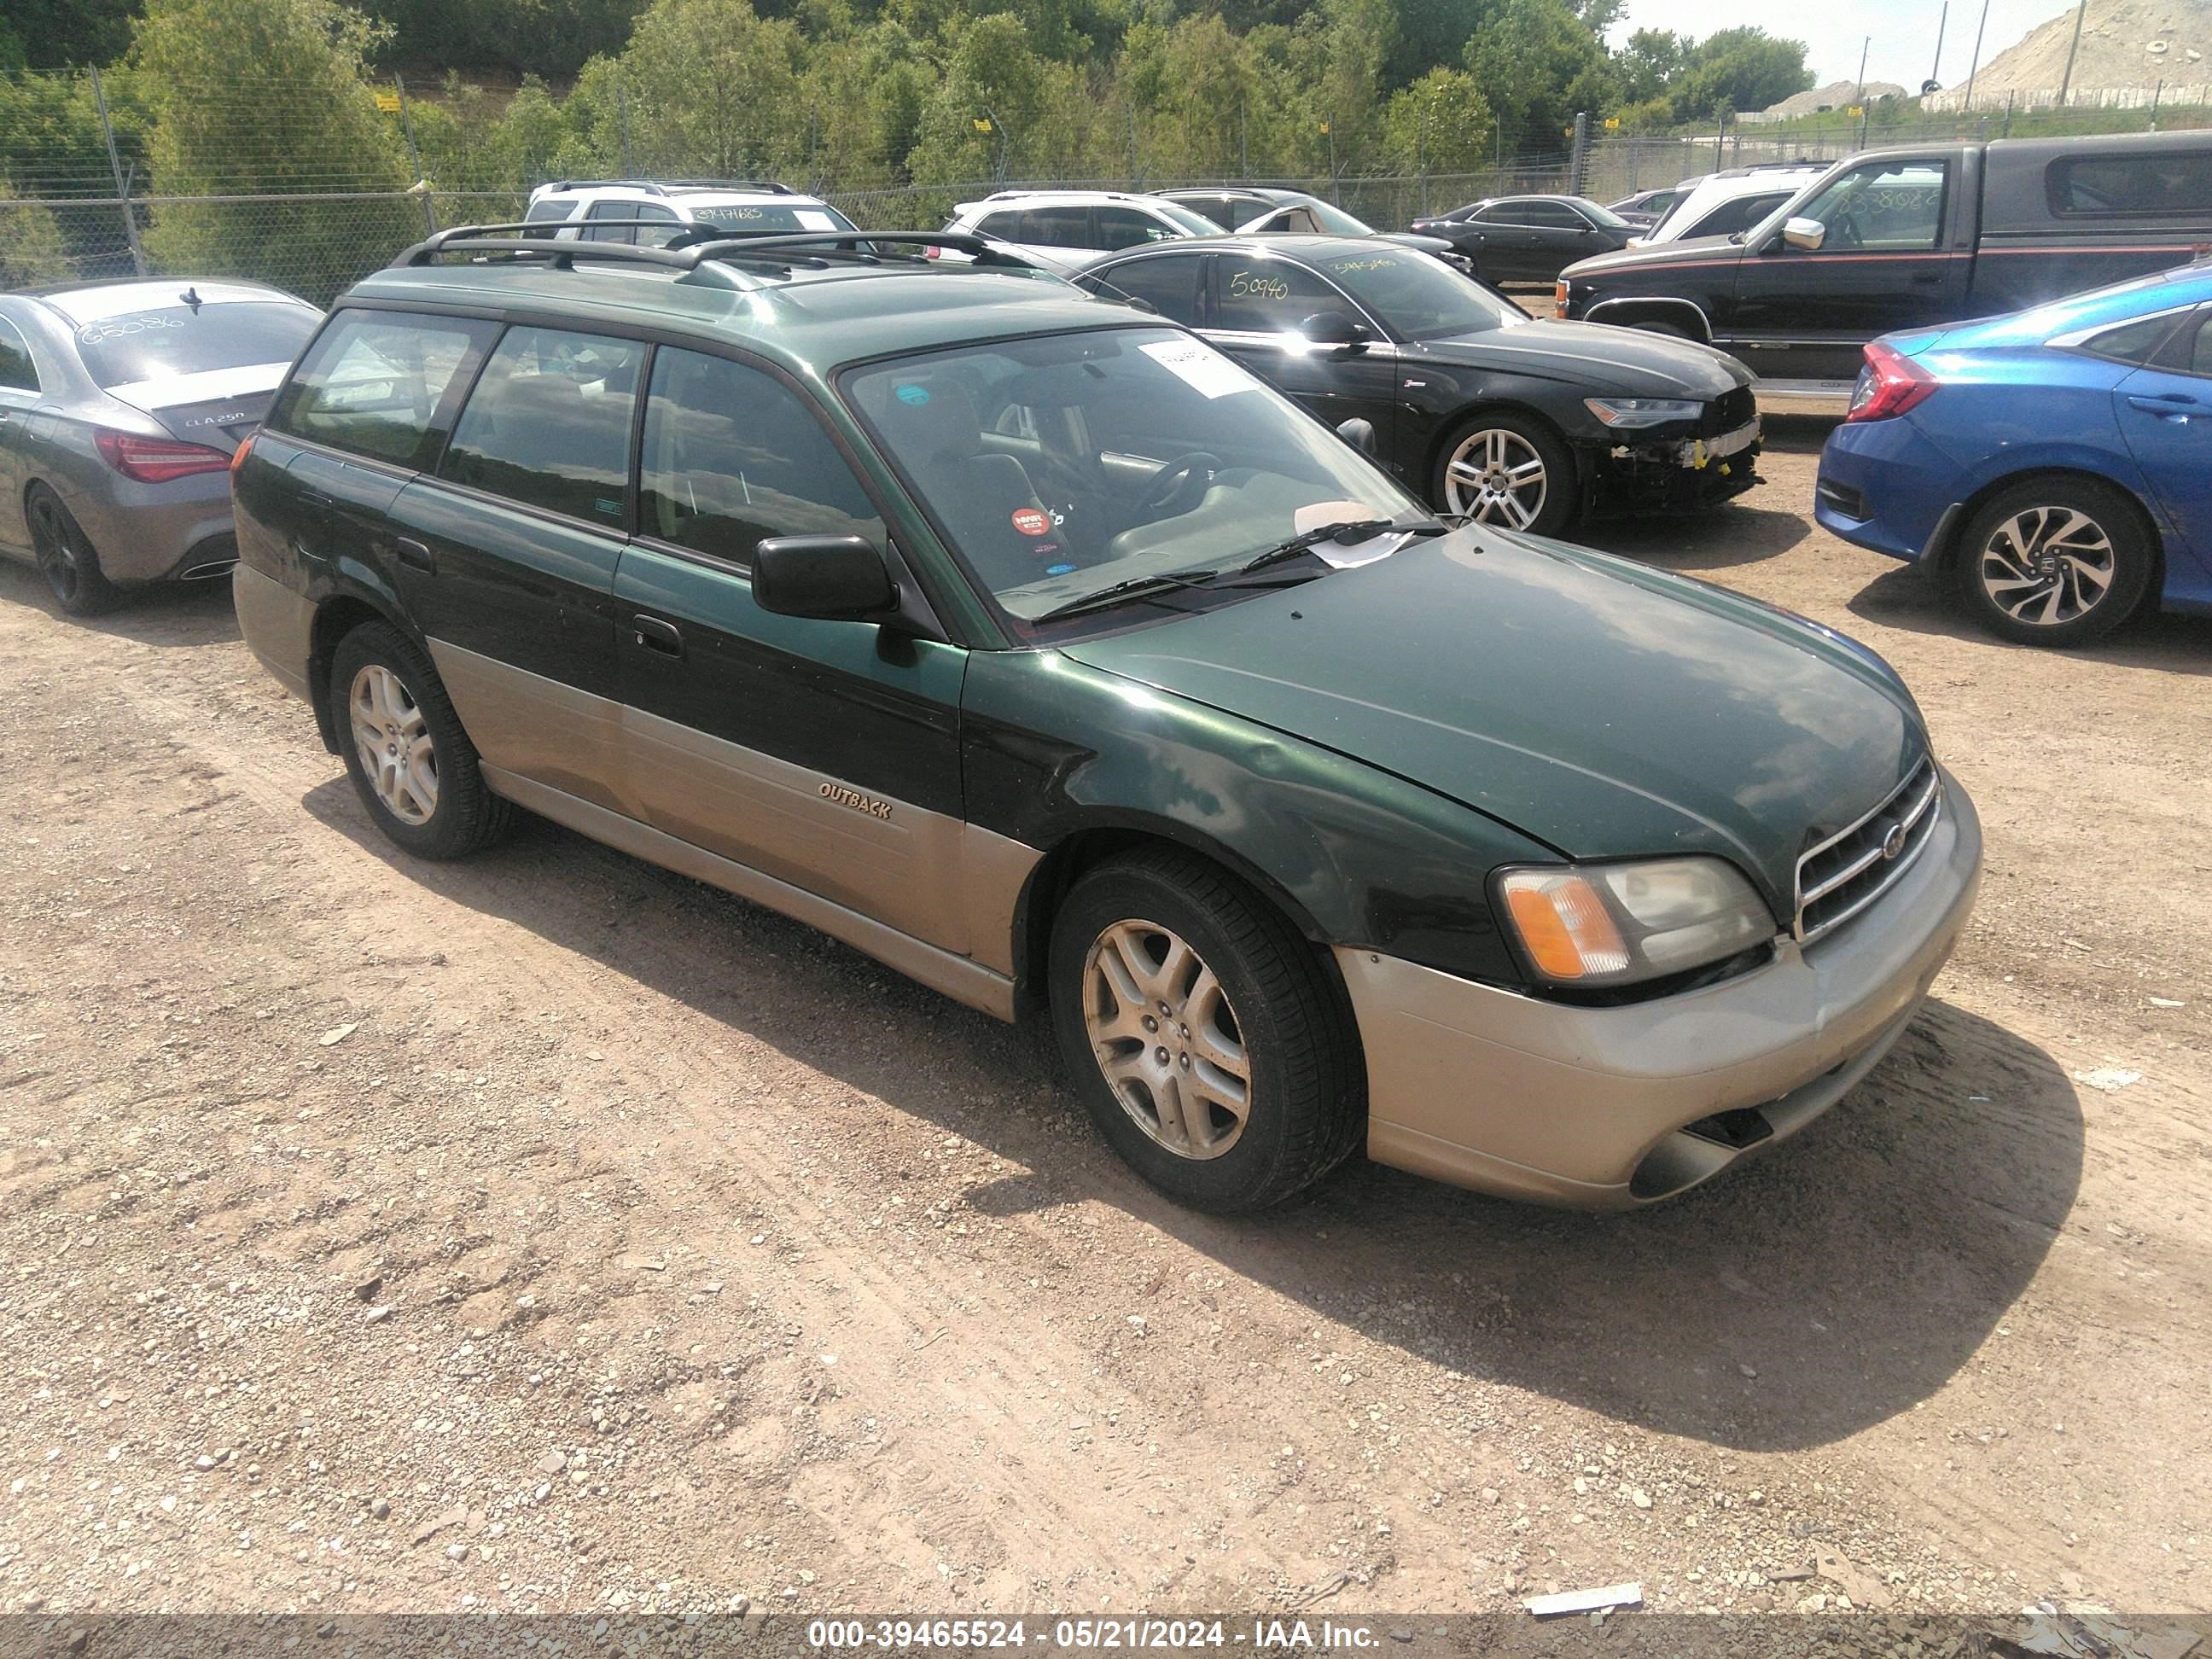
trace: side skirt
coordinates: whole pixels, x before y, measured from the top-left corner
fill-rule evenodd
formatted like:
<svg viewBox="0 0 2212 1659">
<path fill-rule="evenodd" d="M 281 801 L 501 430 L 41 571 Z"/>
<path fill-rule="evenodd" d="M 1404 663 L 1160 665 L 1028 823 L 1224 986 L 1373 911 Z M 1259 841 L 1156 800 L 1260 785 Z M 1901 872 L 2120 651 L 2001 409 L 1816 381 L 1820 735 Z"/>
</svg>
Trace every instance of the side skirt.
<svg viewBox="0 0 2212 1659">
<path fill-rule="evenodd" d="M 633 856 L 717 887 L 817 928 L 954 1000 L 1010 1023 L 1016 1018 L 1013 980 L 969 959 L 925 943 L 871 918 L 786 882 L 672 836 L 628 817 L 486 763 L 481 769 L 488 786 L 515 804 Z"/>
</svg>

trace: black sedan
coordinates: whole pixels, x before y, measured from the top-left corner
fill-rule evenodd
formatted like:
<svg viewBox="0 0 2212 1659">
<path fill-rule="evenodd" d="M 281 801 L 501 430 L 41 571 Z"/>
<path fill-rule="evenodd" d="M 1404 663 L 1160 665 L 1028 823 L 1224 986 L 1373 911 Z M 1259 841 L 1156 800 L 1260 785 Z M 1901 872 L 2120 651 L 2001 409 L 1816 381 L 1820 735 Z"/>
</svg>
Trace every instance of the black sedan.
<svg viewBox="0 0 2212 1659">
<path fill-rule="evenodd" d="M 1695 506 L 1726 499 L 1750 487 L 1761 439 L 1747 368 L 1711 347 L 1622 329 L 1541 320 L 1435 260 L 1373 240 L 1307 235 L 1209 239 L 1119 252 L 1087 267 L 1076 282 L 1103 298 L 1139 302 L 1188 327 L 1360 443 L 1439 510 L 1543 533 L 1559 533 L 1589 511 L 1610 507 Z"/>
<path fill-rule="evenodd" d="M 1484 199 L 1433 218 L 1417 219 L 1410 228 L 1414 234 L 1442 237 L 1471 261 L 1473 274 L 1489 283 L 1550 282 L 1575 261 L 1623 249 L 1639 229 L 1604 206 L 1583 198 L 1561 195 L 1532 195 Z"/>
</svg>

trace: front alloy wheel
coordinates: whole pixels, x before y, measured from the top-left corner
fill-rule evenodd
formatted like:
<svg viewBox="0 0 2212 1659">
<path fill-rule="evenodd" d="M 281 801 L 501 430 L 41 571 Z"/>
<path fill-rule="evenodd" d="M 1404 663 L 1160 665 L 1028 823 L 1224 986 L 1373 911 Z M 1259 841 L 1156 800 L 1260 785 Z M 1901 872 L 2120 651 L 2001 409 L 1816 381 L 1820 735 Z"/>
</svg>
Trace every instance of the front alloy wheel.
<svg viewBox="0 0 2212 1659">
<path fill-rule="evenodd" d="M 1085 1018 L 1094 1056 L 1107 1085 L 1130 1118 L 1153 1141 L 1179 1157 L 1201 1160 L 1217 1158 L 1234 1147 L 1244 1130 L 1250 1104 L 1251 1068 L 1234 1011 L 1215 973 L 1181 936 L 1158 923 L 1127 918 L 1109 926 L 1091 947 L 1084 971 Z"/>
<path fill-rule="evenodd" d="M 422 708 L 396 673 L 380 663 L 363 665 L 354 678 L 349 698 L 351 730 L 367 779 L 380 804 L 399 821 L 414 827 L 427 824 L 436 811 L 439 787 L 437 754 Z"/>
<path fill-rule="evenodd" d="M 1542 512 L 1548 498 L 1550 481 L 1545 461 L 1524 435 L 1510 428 L 1489 428 L 1473 432 L 1456 447 L 1446 466 L 1446 496 L 1449 510 L 1480 522 L 1501 524 L 1516 529 L 1527 529 Z"/>
</svg>

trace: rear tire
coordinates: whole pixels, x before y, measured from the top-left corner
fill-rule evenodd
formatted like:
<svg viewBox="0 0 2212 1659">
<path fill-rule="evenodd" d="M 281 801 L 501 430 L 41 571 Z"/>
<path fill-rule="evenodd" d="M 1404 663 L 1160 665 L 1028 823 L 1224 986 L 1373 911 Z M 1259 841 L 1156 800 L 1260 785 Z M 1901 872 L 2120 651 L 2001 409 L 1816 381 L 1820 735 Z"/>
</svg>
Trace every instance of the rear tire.
<svg viewBox="0 0 2212 1659">
<path fill-rule="evenodd" d="M 514 808 L 484 784 L 477 756 L 427 653 L 398 630 L 383 623 L 365 623 L 343 637 L 333 655 L 328 695 L 349 776 L 380 830 L 403 849 L 422 860 L 442 860 L 463 858 L 496 840 L 511 823 Z"/>
<path fill-rule="evenodd" d="M 95 548 L 59 497 L 44 483 L 33 483 L 27 491 L 25 502 L 37 565 L 64 613 L 84 618 L 112 611 L 122 603 L 125 594 L 106 578 Z"/>
<path fill-rule="evenodd" d="M 1307 1191 L 1358 1147 L 1365 1124 L 1364 1070 L 1351 1018 L 1309 943 L 1259 896 L 1216 867 L 1179 850 L 1163 847 L 1105 863 L 1079 878 L 1057 913 L 1048 960 L 1054 1030 L 1064 1060 L 1095 1126 L 1122 1159 L 1165 1195 L 1197 1210 L 1227 1214 L 1281 1204 Z"/>
<path fill-rule="evenodd" d="M 2002 491 L 1975 515 L 1960 540 L 1954 573 L 1967 606 L 1991 632 L 2015 642 L 2057 647 L 2087 643 L 2110 632 L 2142 607 L 2157 562 L 2154 543 L 2137 501 L 2116 486 L 2069 474 L 2025 480 Z"/>
</svg>

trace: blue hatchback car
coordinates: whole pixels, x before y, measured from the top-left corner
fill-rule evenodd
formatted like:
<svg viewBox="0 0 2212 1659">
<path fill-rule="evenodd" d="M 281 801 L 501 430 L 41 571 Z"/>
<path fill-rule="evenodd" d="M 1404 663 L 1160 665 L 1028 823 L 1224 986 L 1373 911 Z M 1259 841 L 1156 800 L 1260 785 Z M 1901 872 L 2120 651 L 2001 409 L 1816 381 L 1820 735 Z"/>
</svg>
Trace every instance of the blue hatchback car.
<svg viewBox="0 0 2212 1659">
<path fill-rule="evenodd" d="M 1894 334 L 1870 343 L 1849 413 L 1823 449 L 1814 513 L 1821 526 L 1860 546 L 1923 564 L 1955 582 L 1966 604 L 1996 634 L 2025 643 L 2069 645 L 2101 635 L 2147 603 L 2212 615 L 2212 264 L 2101 289 L 2012 315 L 1951 327 Z"/>
</svg>

